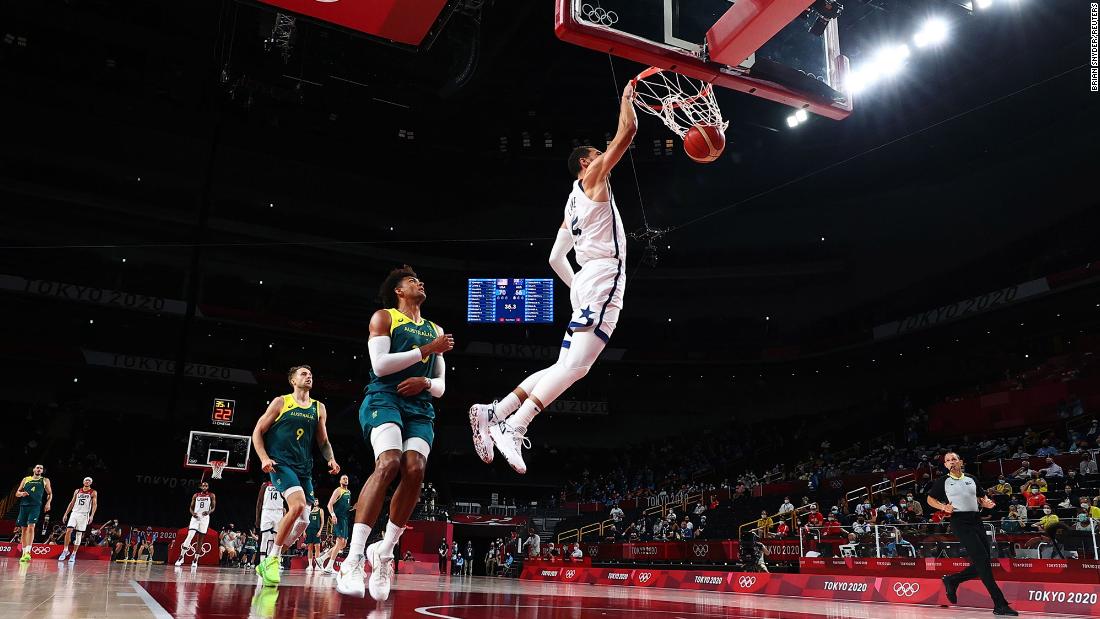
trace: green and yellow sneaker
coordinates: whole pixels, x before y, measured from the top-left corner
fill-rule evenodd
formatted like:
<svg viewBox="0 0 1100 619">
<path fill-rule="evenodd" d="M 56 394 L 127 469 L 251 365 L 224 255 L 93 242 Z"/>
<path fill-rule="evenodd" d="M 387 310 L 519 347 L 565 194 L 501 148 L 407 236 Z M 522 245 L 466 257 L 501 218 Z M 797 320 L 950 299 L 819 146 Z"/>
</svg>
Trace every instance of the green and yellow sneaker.
<svg viewBox="0 0 1100 619">
<path fill-rule="evenodd" d="M 31 560 L 31 555 L 29 551 L 24 551 L 19 561 L 24 563 L 26 562 L 30 562 Z"/>
<path fill-rule="evenodd" d="M 264 586 L 277 587 L 280 582 L 280 557 L 267 556 L 256 567 L 257 574 L 261 577 Z"/>
</svg>

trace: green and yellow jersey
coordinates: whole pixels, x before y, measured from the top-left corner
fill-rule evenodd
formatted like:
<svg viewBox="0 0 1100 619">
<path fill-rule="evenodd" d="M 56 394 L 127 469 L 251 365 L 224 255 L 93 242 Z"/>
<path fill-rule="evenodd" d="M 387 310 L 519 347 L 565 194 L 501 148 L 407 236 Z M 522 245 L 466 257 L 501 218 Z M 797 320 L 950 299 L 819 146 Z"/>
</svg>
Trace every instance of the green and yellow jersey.
<svg viewBox="0 0 1100 619">
<path fill-rule="evenodd" d="M 264 445 L 270 457 L 280 466 L 285 466 L 309 475 L 313 467 L 312 450 L 319 414 L 319 403 L 311 398 L 308 407 L 303 407 L 296 402 L 292 394 L 282 396 L 282 407 L 278 416 L 264 435 Z"/>
<path fill-rule="evenodd" d="M 306 530 L 307 533 L 314 533 L 314 534 L 320 530 L 320 509 L 311 509 L 309 516 L 309 523 Z"/>
<path fill-rule="evenodd" d="M 23 491 L 29 494 L 20 498 L 20 506 L 41 506 L 45 498 L 45 477 L 26 476 L 21 483 Z"/>
<path fill-rule="evenodd" d="M 341 495 L 334 504 L 334 510 L 337 516 L 342 520 L 344 520 L 345 516 L 351 509 L 351 492 L 347 489 L 342 489 L 342 494 Z"/>
<path fill-rule="evenodd" d="M 390 353 L 399 353 L 422 347 L 433 341 L 441 332 L 433 322 L 422 318 L 419 322 L 415 322 L 397 309 L 390 308 L 384 310 L 390 314 L 391 321 L 390 330 Z M 437 355 L 433 354 L 422 358 L 421 362 L 393 374 L 380 377 L 371 371 L 367 393 L 397 393 L 397 386 L 403 381 L 412 377 L 432 377 Z M 426 390 L 408 399 L 420 401 L 431 402 L 433 396 Z"/>
</svg>

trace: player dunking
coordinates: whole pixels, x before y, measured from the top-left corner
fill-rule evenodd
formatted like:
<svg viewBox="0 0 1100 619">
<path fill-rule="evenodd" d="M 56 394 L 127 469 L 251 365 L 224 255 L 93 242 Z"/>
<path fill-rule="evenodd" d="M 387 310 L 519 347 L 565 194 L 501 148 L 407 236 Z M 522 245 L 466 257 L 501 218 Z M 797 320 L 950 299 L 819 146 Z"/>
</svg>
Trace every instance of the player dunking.
<svg viewBox="0 0 1100 619">
<path fill-rule="evenodd" d="M 309 397 L 313 379 L 310 366 L 293 366 L 288 373 L 288 380 L 294 389 L 293 393 L 273 399 L 253 430 L 253 445 L 261 461 L 263 471 L 269 473 L 273 484 L 287 502 L 288 510 L 276 528 L 277 534 L 267 557 L 258 563 L 256 570 L 266 586 L 277 586 L 280 581 L 280 561 L 283 548 L 297 540 L 309 523 L 309 506 L 315 500 L 311 476 L 313 464 L 311 443 L 316 442 L 331 474 L 338 474 L 340 470 L 327 434 L 327 413 L 325 405 Z"/>
<path fill-rule="evenodd" d="M 617 132 L 603 153 L 587 145 L 574 149 L 568 160 L 568 168 L 575 181 L 565 207 L 565 215 L 550 256 L 550 266 L 568 287 L 573 311 L 557 363 L 529 376 L 512 392 L 497 402 L 473 405 L 469 412 L 475 450 L 485 463 L 493 461 L 493 444 L 516 472 L 522 474 L 527 471 L 521 448 L 531 446 L 525 435 L 533 418 L 572 385 L 585 376 L 605 346 L 614 330 L 622 307 L 625 284 L 626 237 L 609 183 L 609 174 L 627 150 L 637 130 L 637 120 L 633 104 L 634 88 L 629 83 L 623 91 Z M 573 249 L 581 271 L 574 273 L 566 256 Z"/>
<path fill-rule="evenodd" d="M 328 503 L 328 508 L 333 527 L 334 546 L 331 550 L 327 561 L 322 568 L 325 573 L 336 574 L 333 568 L 336 559 L 346 546 L 351 526 L 351 512 L 354 508 L 351 503 L 351 493 L 348 489 L 349 479 L 348 475 L 341 475 L 338 486 L 332 494 Z"/>
<path fill-rule="evenodd" d="M 216 495 L 210 491 L 208 482 L 204 481 L 200 483 L 200 491 L 193 494 L 189 509 L 191 517 L 188 527 L 188 535 L 180 547 L 180 554 L 174 566 L 182 566 L 189 551 L 193 558 L 192 565 L 197 567 L 200 555 L 192 545 L 192 541 L 197 534 L 205 536 L 209 528 L 210 514 L 214 512 L 216 505 Z M 201 548 L 201 537 L 199 543 Z"/>
<path fill-rule="evenodd" d="M 261 560 L 269 554 L 278 531 L 278 525 L 285 514 L 283 498 L 278 489 L 269 481 L 265 481 L 262 485 L 257 501 L 257 521 L 260 534 L 260 544 L 258 550 L 258 554 Z"/>
<path fill-rule="evenodd" d="M 31 549 L 33 544 L 36 524 L 41 514 L 50 511 L 50 505 L 52 497 L 52 488 L 48 479 L 43 476 L 44 466 L 39 464 L 34 466 L 31 476 L 24 477 L 17 488 L 16 495 L 20 500 L 17 525 L 20 529 L 21 554 L 20 562 L 29 562 L 31 558 Z"/>
<path fill-rule="evenodd" d="M 309 524 L 306 529 L 305 534 L 305 543 L 307 551 L 307 563 L 306 572 L 312 572 L 315 568 L 322 568 L 320 546 L 321 542 L 320 537 L 320 533 L 324 525 L 324 512 L 320 507 L 319 499 L 315 498 L 309 514 Z"/>
<path fill-rule="evenodd" d="M 93 481 L 92 477 L 85 477 L 81 488 L 74 491 L 72 499 L 66 509 L 63 519 L 66 523 L 62 552 L 57 561 L 63 561 L 68 557 L 70 563 L 74 563 L 84 534 L 87 530 L 88 525 L 93 521 L 97 505 L 98 496 L 97 491 L 91 488 Z M 75 538 L 70 552 L 70 540 L 75 529 Z"/>
<path fill-rule="evenodd" d="M 442 396 L 445 390 L 445 363 L 442 354 L 453 349 L 453 337 L 438 326 L 422 317 L 421 307 L 426 298 L 425 286 L 408 266 L 390 272 L 379 292 L 385 308 L 375 312 L 370 321 L 368 346 L 372 368 L 366 396 L 360 408 L 360 421 L 364 435 L 372 447 L 376 458 L 375 467 L 358 497 L 348 557 L 342 565 L 337 581 L 337 591 L 346 595 L 364 597 L 364 560 L 370 561 L 372 570 L 369 587 L 372 598 L 380 602 L 388 598 L 394 563 L 394 549 L 418 500 L 426 463 L 434 437 L 434 410 L 431 398 Z M 387 489 L 400 470 L 400 483 L 390 502 L 389 519 L 383 539 L 365 548 L 372 525 L 379 516 Z"/>
</svg>

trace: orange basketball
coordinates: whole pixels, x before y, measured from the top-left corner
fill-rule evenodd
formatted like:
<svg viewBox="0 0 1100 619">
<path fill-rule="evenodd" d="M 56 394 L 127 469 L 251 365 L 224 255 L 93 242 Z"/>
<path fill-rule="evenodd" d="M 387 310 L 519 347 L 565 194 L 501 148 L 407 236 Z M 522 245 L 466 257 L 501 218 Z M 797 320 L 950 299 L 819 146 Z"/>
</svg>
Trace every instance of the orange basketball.
<svg viewBox="0 0 1100 619">
<path fill-rule="evenodd" d="M 690 128 L 687 132 L 684 139 L 684 148 L 687 155 L 696 162 L 707 163 L 714 161 L 722 154 L 725 146 L 725 138 L 723 132 L 717 127 L 709 125 L 697 125 Z"/>
</svg>

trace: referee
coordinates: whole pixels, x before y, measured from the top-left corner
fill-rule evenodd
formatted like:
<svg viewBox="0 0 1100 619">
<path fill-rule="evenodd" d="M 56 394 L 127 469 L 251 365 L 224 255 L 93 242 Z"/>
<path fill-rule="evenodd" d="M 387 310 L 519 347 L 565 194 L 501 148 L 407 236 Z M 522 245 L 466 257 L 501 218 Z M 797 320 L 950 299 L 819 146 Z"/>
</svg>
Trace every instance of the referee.
<svg viewBox="0 0 1100 619">
<path fill-rule="evenodd" d="M 1011 608 L 994 579 L 990 565 L 990 551 L 979 515 L 980 506 L 991 510 L 996 504 L 986 496 L 979 497 L 978 482 L 973 476 L 963 473 L 963 461 L 957 453 L 949 452 L 944 457 L 944 464 L 949 473 L 934 482 L 928 493 L 927 502 L 932 508 L 943 511 L 950 515 L 951 531 L 966 549 L 970 564 L 965 570 L 956 574 L 944 576 L 943 580 L 948 600 L 953 604 L 957 604 L 957 590 L 960 584 L 976 577 L 981 579 L 994 604 L 993 615 L 1017 616 L 1018 612 Z"/>
</svg>

